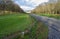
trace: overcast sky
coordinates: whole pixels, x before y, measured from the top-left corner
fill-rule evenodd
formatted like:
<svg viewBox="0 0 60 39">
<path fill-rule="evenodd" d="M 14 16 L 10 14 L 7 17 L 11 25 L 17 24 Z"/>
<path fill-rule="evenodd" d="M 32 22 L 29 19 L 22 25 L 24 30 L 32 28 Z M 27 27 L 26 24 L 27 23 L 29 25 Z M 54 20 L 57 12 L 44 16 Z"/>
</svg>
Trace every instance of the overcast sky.
<svg viewBox="0 0 60 39">
<path fill-rule="evenodd" d="M 47 2 L 49 0 L 14 0 L 16 4 L 17 2 L 18 6 L 19 4 L 21 8 L 26 11 L 26 10 L 30 10 L 34 8 L 40 4 L 44 2 Z"/>
</svg>

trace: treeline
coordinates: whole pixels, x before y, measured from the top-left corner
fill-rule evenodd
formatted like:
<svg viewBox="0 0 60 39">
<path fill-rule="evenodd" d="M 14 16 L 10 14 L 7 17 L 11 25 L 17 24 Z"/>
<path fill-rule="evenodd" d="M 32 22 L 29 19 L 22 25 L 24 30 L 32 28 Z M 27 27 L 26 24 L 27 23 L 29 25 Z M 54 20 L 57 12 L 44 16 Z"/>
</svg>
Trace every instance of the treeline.
<svg viewBox="0 0 60 39">
<path fill-rule="evenodd" d="M 0 0 L 0 15 L 2 11 L 4 13 L 9 11 L 12 12 L 23 12 L 21 13 L 25 12 L 20 8 L 20 6 L 15 3 L 11 0 Z"/>
<path fill-rule="evenodd" d="M 30 12 L 34 13 L 43 13 L 54 14 L 60 14 L 60 0 L 59 0 L 55 3 L 45 3 L 41 4 L 35 8 L 35 9 Z"/>
</svg>

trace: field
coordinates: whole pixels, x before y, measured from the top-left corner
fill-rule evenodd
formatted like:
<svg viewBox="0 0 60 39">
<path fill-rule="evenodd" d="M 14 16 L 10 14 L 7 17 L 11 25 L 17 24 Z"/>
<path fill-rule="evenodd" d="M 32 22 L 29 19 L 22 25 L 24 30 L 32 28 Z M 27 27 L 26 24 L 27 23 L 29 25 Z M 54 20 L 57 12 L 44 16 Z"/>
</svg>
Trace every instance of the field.
<svg viewBox="0 0 60 39">
<path fill-rule="evenodd" d="M 28 28 L 31 23 L 31 21 L 28 15 L 24 14 L 13 14 L 15 15 L 10 15 L 0 16 L 0 35 L 3 34 L 9 34 L 20 30 L 23 31 L 24 31 L 25 28 Z"/>
<path fill-rule="evenodd" d="M 30 39 L 34 39 L 35 37 L 39 39 L 44 39 L 44 38 L 47 38 L 47 35 L 48 35 L 48 29 L 47 26 L 43 25 L 45 23 L 38 22 L 28 15 L 28 14 L 11 14 L 11 15 L 3 15 L 3 16 L 0 16 L 0 38 L 5 35 L 8 35 L 12 33 L 13 33 L 18 31 L 24 31 L 26 28 L 30 28 L 31 27 L 30 31 L 32 32 L 30 34 L 24 35 L 24 39 L 29 39 L 30 38 Z M 19 39 L 20 38 L 20 36 L 17 36 L 17 38 L 14 38 L 14 39 Z M 36 35 L 38 35 L 38 37 Z M 30 26 L 30 25 L 32 25 Z M 35 26 L 33 27 L 33 26 Z M 33 24 L 34 24 L 34 25 Z M 32 27 L 31 26 L 32 26 Z M 39 33 L 39 34 L 38 33 Z"/>
</svg>

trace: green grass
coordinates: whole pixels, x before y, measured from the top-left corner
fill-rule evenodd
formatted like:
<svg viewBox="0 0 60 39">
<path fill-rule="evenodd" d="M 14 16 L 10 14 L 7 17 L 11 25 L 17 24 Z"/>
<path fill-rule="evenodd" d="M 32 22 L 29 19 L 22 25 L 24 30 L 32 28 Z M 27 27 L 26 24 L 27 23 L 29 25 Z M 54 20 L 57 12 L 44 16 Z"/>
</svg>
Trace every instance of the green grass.
<svg viewBox="0 0 60 39">
<path fill-rule="evenodd" d="M 45 25 L 43 25 L 44 23 L 41 22 L 38 22 L 34 19 L 32 17 L 30 18 L 29 15 L 26 14 L 10 14 L 10 15 L 2 15 L 0 16 L 0 36 L 6 35 L 7 34 L 13 33 L 18 31 L 24 31 L 26 28 L 31 28 L 31 33 L 24 36 L 24 39 L 32 39 L 36 37 L 36 35 L 38 35 L 38 37 L 37 37 L 38 39 L 44 39 L 44 38 L 47 38 L 47 34 L 48 34 L 48 28 Z M 19 39 L 20 38 L 20 36 L 17 36 L 17 39 Z M 34 27 L 31 27 L 31 26 L 34 26 Z M 39 32 L 39 34 L 36 33 Z M 16 39 L 15 37 L 14 39 Z M 31 24 L 34 24 L 34 25 Z M 39 31 L 36 30 L 39 30 Z M 38 29 L 38 28 L 40 28 Z M 30 25 L 31 25 L 31 26 Z M 32 36 L 32 37 L 31 37 Z"/>
<path fill-rule="evenodd" d="M 48 33 L 48 25 L 47 27 L 44 23 L 40 22 L 38 22 L 38 21 L 34 19 L 36 18 L 33 19 L 32 17 L 34 24 L 30 31 L 31 31 L 31 34 L 27 35 L 25 38 L 27 37 L 27 39 L 43 39 L 47 39 Z M 29 37 L 30 38 L 28 38 L 28 37 Z"/>
<path fill-rule="evenodd" d="M 48 28 L 44 23 L 40 22 L 39 22 L 35 20 L 35 24 L 33 28 L 32 26 L 31 32 L 32 30 L 32 38 L 43 39 L 47 39 L 48 33 Z"/>
<path fill-rule="evenodd" d="M 27 28 L 31 26 L 28 26 L 31 24 L 31 20 L 27 14 L 11 14 L 13 15 L 8 15 L 0 16 L 0 37 L 2 33 L 4 35 L 5 34 L 9 34 L 17 31 L 21 31 L 19 30 L 23 31 Z"/>
<path fill-rule="evenodd" d="M 60 14 L 38 14 L 41 16 L 45 16 L 53 18 L 60 19 Z"/>
</svg>

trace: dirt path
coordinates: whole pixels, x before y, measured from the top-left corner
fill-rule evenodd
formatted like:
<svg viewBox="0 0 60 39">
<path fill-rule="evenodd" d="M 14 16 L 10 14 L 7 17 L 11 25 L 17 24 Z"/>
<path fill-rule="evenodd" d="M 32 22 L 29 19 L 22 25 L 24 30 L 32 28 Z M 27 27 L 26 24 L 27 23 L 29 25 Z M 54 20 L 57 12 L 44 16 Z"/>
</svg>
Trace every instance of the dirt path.
<svg viewBox="0 0 60 39">
<path fill-rule="evenodd" d="M 37 20 L 38 21 L 45 23 L 47 25 L 48 25 L 49 30 L 48 39 L 60 39 L 60 20 L 54 19 L 55 18 L 50 18 L 42 16 L 39 16 L 34 14 L 30 14 L 30 16 L 31 16 Z"/>
</svg>

